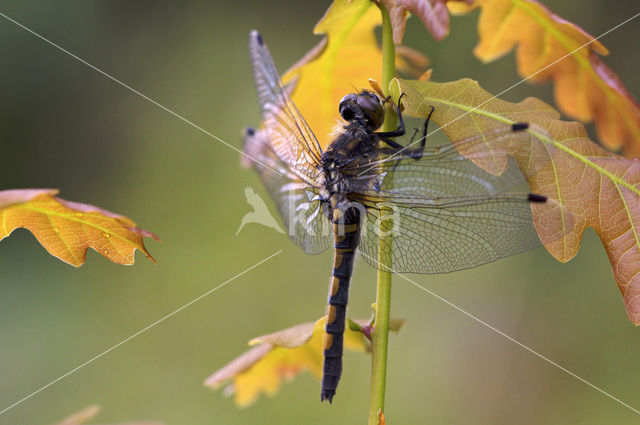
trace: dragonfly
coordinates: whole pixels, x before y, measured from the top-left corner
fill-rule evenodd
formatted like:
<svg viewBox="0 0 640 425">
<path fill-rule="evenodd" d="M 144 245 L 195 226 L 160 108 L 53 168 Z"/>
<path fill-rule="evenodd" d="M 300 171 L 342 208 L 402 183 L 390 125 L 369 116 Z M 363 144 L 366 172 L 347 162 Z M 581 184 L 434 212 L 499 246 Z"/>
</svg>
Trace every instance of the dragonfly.
<svg viewBox="0 0 640 425">
<path fill-rule="evenodd" d="M 356 252 L 371 266 L 399 273 L 446 273 L 479 266 L 538 246 L 540 242 L 532 223 L 531 204 L 546 203 L 546 197 L 530 193 L 509 192 L 525 182 L 513 159 L 501 176 L 491 175 L 460 154 L 452 144 L 428 148 L 425 143 L 430 115 L 425 119 L 421 143 L 403 146 L 395 140 L 406 133 L 400 106 L 396 106 L 399 124 L 395 131 L 378 131 L 385 119 L 384 103 L 391 101 L 366 90 L 344 95 L 337 108 L 345 123 L 325 151 L 290 97 L 292 85 L 283 85 L 266 44 L 255 29 L 249 36 L 249 49 L 263 121 L 261 129 L 244 128 L 244 164 L 255 169 L 275 202 L 291 239 L 308 254 L 319 254 L 333 245 L 334 253 L 333 268 L 330 282 L 324 341 L 324 359 L 320 399 L 332 402 L 342 373 L 343 338 L 349 289 Z M 495 133 L 493 137 L 505 137 L 527 128 L 527 123 L 514 123 Z M 472 137 L 457 146 L 479 141 Z"/>
</svg>

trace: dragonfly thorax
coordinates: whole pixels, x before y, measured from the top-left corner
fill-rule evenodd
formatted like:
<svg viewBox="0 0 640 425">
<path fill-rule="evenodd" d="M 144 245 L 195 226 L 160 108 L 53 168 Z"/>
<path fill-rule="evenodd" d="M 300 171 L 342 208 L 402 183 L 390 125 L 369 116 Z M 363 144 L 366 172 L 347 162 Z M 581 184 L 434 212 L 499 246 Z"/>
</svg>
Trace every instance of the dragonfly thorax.
<svg viewBox="0 0 640 425">
<path fill-rule="evenodd" d="M 334 163 L 327 163 L 323 171 L 321 181 L 321 198 L 326 201 L 335 195 L 343 194 L 347 192 L 346 180 Z"/>
<path fill-rule="evenodd" d="M 335 168 L 339 169 L 368 153 L 372 152 L 376 147 L 379 140 L 375 133 L 371 132 L 359 122 L 353 121 L 344 127 L 344 131 L 337 136 L 322 155 L 321 159 L 324 169 L 328 169 Z"/>
</svg>

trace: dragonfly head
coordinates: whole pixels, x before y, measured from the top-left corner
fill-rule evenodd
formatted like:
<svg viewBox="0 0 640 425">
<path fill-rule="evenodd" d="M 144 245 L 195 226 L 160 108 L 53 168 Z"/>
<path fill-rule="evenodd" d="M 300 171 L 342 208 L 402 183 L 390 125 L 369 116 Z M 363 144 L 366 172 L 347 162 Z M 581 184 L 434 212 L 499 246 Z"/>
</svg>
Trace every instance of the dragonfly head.
<svg viewBox="0 0 640 425">
<path fill-rule="evenodd" d="M 339 111 L 342 118 L 349 122 L 359 122 L 366 126 L 367 130 L 373 131 L 380 127 L 384 121 L 385 113 L 379 97 L 374 93 L 367 91 L 361 91 L 361 92 L 348 94 L 341 99 L 339 106 Z"/>
</svg>

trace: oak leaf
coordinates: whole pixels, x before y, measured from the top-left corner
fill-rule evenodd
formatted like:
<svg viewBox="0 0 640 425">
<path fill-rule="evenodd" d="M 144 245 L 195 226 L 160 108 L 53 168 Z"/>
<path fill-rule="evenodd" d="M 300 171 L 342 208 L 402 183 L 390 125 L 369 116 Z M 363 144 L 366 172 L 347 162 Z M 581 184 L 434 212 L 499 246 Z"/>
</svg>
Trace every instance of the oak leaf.
<svg viewBox="0 0 640 425">
<path fill-rule="evenodd" d="M 566 262 L 577 253 L 585 227 L 592 227 L 600 237 L 611 262 L 615 279 L 623 296 L 629 318 L 636 325 L 640 324 L 640 162 L 624 158 L 607 151 L 588 139 L 586 131 L 580 123 L 560 121 L 560 114 L 550 106 L 535 98 L 528 98 L 517 104 L 495 98 L 470 78 L 448 83 L 422 81 L 394 80 L 390 88 L 394 98 L 405 92 L 402 102 L 408 114 L 417 117 L 426 117 L 432 106 L 436 108 L 432 117 L 460 153 L 488 172 L 498 176 L 506 169 L 509 156 L 514 158 L 533 192 L 548 197 L 552 204 L 531 204 L 535 227 L 545 247 L 559 261 Z M 525 122 L 529 124 L 528 130 L 515 133 L 509 131 L 511 124 Z"/>
<path fill-rule="evenodd" d="M 89 205 L 64 200 L 55 196 L 59 191 L 55 189 L 17 189 L 0 191 L 0 241 L 11 234 L 17 228 L 24 228 L 30 231 L 50 254 L 69 264 L 78 267 L 85 262 L 87 250 L 91 248 L 108 259 L 119 264 L 134 264 L 136 248 L 144 253 L 151 261 L 156 262 L 145 247 L 143 241 L 144 236 L 160 240 L 152 233 L 136 227 L 135 223 L 126 217 Z"/>
<path fill-rule="evenodd" d="M 401 45 L 409 13 L 416 15 L 424 24 L 427 29 L 437 41 L 441 40 L 449 34 L 449 12 L 446 5 L 449 0 L 379 0 L 388 9 L 393 31 L 393 40 L 396 45 Z M 466 3 L 470 3 L 473 0 L 462 0 Z"/>
<path fill-rule="evenodd" d="M 239 406 L 247 406 L 255 401 L 261 392 L 271 396 L 277 393 L 283 380 L 291 380 L 300 373 L 307 370 L 317 377 L 321 378 L 323 359 L 323 339 L 326 316 L 313 323 L 305 323 L 274 333 L 255 338 L 249 342 L 253 347 L 214 373 L 206 379 L 204 385 L 213 389 L 217 389 L 231 381 L 224 390 L 226 395 L 234 395 L 234 401 Z M 344 337 L 344 345 L 346 349 L 363 352 L 370 351 L 369 343 L 364 334 L 347 327 Z M 398 319 L 392 319 L 390 325 L 391 331 L 398 331 L 405 321 Z M 369 320 L 358 319 L 354 321 L 365 328 Z"/>
<path fill-rule="evenodd" d="M 448 2 L 450 10 L 463 13 L 476 8 L 482 8 L 478 28 L 480 41 L 475 50 L 475 55 L 486 63 L 496 59 L 518 46 L 516 56 L 520 75 L 538 83 L 553 80 L 556 101 L 560 109 L 567 114 L 584 122 L 595 121 L 599 138 L 608 149 L 622 149 L 627 157 L 636 157 L 640 156 L 640 107 L 614 72 L 603 63 L 599 55 L 608 55 L 608 50 L 596 39 L 578 26 L 559 17 L 535 0 L 475 0 L 471 6 L 458 2 Z"/>
</svg>

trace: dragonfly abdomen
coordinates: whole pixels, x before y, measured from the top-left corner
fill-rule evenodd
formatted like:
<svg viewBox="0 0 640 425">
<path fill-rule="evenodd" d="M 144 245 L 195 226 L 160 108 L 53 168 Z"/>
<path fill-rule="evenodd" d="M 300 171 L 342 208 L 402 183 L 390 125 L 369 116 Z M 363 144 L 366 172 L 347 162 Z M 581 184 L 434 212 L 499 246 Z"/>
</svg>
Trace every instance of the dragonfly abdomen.
<svg viewBox="0 0 640 425">
<path fill-rule="evenodd" d="M 360 212 L 357 208 L 347 207 L 344 211 L 337 207 L 333 211 L 333 227 L 335 252 L 333 270 L 328 301 L 327 323 L 325 328 L 324 351 L 324 360 L 321 399 L 331 401 L 335 394 L 342 370 L 343 343 L 350 279 L 352 274 L 353 264 L 360 234 Z"/>
</svg>

